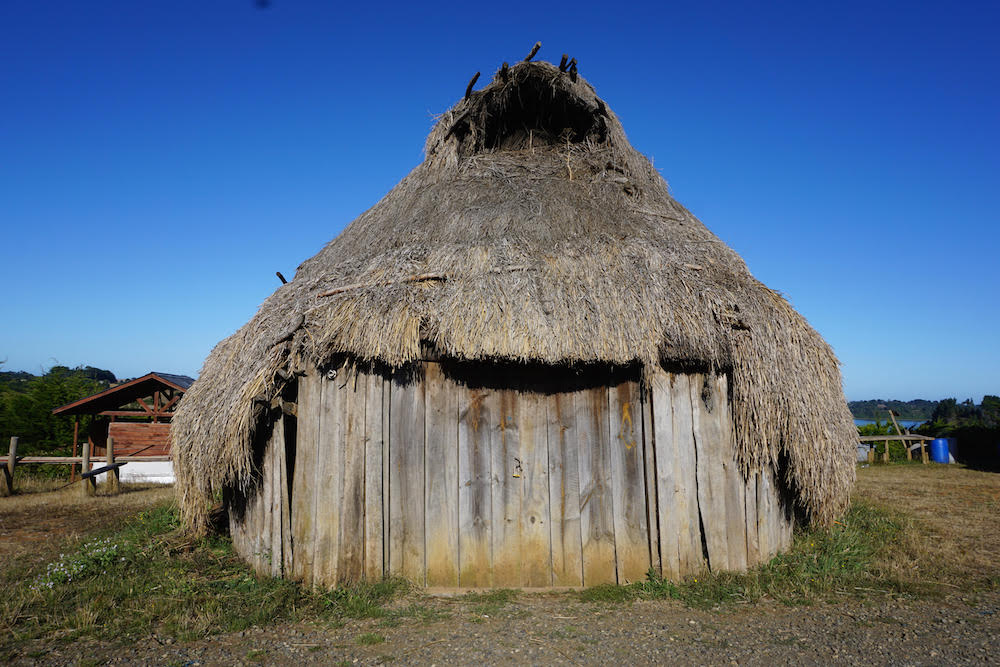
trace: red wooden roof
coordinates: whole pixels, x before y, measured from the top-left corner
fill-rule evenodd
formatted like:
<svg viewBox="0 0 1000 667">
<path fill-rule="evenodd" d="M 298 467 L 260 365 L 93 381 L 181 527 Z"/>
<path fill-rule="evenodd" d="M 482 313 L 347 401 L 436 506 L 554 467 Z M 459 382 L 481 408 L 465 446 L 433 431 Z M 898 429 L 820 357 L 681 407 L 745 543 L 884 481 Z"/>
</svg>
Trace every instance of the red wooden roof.
<svg viewBox="0 0 1000 667">
<path fill-rule="evenodd" d="M 54 409 L 52 414 L 61 415 L 86 414 L 97 414 L 104 411 L 119 408 L 162 389 L 172 389 L 184 393 L 195 380 L 187 376 L 155 372 L 151 372 L 146 375 Z"/>
</svg>

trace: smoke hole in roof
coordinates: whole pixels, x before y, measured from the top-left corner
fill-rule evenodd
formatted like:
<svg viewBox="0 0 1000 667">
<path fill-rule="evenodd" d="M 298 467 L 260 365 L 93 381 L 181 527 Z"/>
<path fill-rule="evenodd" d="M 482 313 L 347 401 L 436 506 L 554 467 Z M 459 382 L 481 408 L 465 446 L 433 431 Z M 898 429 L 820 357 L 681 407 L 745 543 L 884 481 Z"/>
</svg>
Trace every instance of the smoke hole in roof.
<svg viewBox="0 0 1000 667">
<path fill-rule="evenodd" d="M 574 92 L 568 82 L 554 81 L 549 77 L 538 76 L 533 69 L 512 70 L 512 79 L 505 85 L 487 88 L 473 101 L 474 108 L 461 116 L 449 132 L 458 138 L 460 155 L 467 155 L 490 151 L 510 151 L 588 141 L 605 142 L 608 133 L 607 111 L 603 104 L 582 98 Z"/>
</svg>

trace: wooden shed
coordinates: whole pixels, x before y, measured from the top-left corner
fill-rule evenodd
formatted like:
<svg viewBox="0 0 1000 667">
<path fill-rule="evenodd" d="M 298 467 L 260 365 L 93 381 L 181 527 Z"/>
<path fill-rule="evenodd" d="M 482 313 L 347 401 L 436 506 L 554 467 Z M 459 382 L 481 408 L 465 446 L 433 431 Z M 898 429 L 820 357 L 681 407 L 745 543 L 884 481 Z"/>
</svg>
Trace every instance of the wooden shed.
<svg viewBox="0 0 1000 667">
<path fill-rule="evenodd" d="M 854 426 L 842 392 L 838 363 L 829 346 L 782 297 L 754 279 L 738 256 L 671 197 L 662 178 L 628 142 L 617 118 L 574 68 L 528 61 L 501 67 L 485 89 L 472 91 L 441 117 L 428 139 L 425 160 L 378 204 L 358 218 L 271 296 L 248 324 L 216 347 L 177 414 L 172 433 L 182 511 L 189 528 L 204 531 L 209 497 L 224 492 L 235 549 L 261 572 L 328 586 L 397 574 L 434 588 L 576 586 L 639 581 L 651 570 L 673 579 L 704 570 L 743 570 L 788 547 L 795 521 L 829 522 L 845 509 L 853 476 Z"/>
<path fill-rule="evenodd" d="M 91 448 L 91 458 L 104 458 L 109 438 L 113 439 L 115 456 L 148 457 L 148 461 L 134 461 L 121 472 L 124 481 L 150 480 L 164 482 L 174 482 L 172 467 L 168 459 L 171 447 L 170 424 L 180 399 L 195 380 L 187 376 L 158 372 L 150 372 L 143 376 L 120 383 L 108 389 L 52 410 L 54 415 L 74 416 L 73 456 L 77 455 L 80 434 L 76 426 L 80 415 L 93 415 L 82 446 Z"/>
</svg>

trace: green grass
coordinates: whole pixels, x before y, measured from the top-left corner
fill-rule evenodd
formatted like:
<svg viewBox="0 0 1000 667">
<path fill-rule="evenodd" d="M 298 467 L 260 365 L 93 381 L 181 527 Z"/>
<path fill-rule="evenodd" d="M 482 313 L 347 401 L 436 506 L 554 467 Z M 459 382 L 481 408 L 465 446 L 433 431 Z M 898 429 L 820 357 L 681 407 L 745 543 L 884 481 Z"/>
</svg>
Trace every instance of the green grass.
<svg viewBox="0 0 1000 667">
<path fill-rule="evenodd" d="M 369 618 L 389 615 L 386 604 L 409 589 L 402 580 L 387 580 L 328 591 L 312 590 L 286 580 L 258 577 L 233 553 L 230 541 L 216 537 L 190 542 L 181 535 L 175 507 L 161 506 L 143 512 L 119 530 L 109 531 L 64 552 L 53 564 L 19 572 L 19 581 L 5 576 L 0 587 L 0 654 L 31 641 L 51 639 L 70 641 L 83 636 L 114 637 L 123 642 L 148 637 L 152 633 L 184 640 L 284 621 L 314 621 L 334 625 L 346 618 Z"/>
<path fill-rule="evenodd" d="M 738 603 L 756 602 L 766 597 L 791 605 L 844 597 L 862 597 L 872 592 L 907 593 L 930 592 L 895 576 L 890 569 L 882 568 L 881 563 L 892 551 L 904 531 L 904 519 L 885 510 L 856 501 L 845 516 L 830 529 L 810 529 L 797 533 L 791 550 L 745 573 L 707 573 L 675 583 L 660 578 L 651 571 L 646 581 L 626 586 L 607 585 L 585 589 L 578 593 L 581 600 L 592 602 L 626 602 L 638 599 L 677 599 L 690 606 L 703 608 Z"/>
<path fill-rule="evenodd" d="M 384 636 L 376 633 L 363 633 L 357 637 L 357 643 L 361 645 L 374 645 L 383 643 L 387 640 Z"/>
</svg>

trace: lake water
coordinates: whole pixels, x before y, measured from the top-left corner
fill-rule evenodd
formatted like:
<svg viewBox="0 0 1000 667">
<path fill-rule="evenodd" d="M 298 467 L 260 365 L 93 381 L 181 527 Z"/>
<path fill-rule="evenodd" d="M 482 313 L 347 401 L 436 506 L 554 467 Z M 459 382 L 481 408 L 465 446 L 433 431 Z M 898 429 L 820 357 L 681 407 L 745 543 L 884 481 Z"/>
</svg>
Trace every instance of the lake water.
<svg viewBox="0 0 1000 667">
<path fill-rule="evenodd" d="M 897 419 L 897 422 L 902 429 L 911 429 L 925 422 L 918 420 L 907 420 Z M 855 426 L 859 426 L 876 423 L 876 420 L 854 419 Z M 888 418 L 881 420 L 882 423 L 891 422 Z"/>
</svg>

